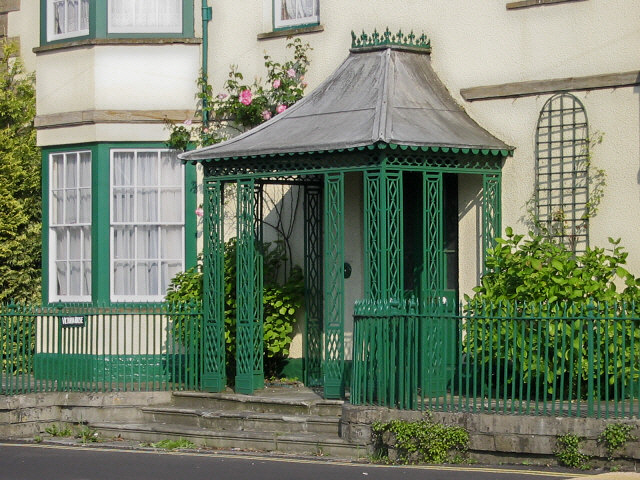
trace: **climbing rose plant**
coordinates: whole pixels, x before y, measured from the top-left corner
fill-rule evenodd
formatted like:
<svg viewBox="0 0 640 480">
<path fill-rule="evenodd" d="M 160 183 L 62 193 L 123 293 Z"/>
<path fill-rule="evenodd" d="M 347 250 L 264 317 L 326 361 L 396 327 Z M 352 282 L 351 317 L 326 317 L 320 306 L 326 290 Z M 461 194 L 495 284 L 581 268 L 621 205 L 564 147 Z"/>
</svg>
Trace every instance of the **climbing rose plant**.
<svg viewBox="0 0 640 480">
<path fill-rule="evenodd" d="M 251 83 L 247 83 L 236 65 L 232 65 L 222 91 L 215 94 L 204 73 L 198 80 L 199 92 L 197 96 L 198 102 L 196 113 L 196 123 L 188 119 L 182 124 L 167 123 L 170 133 L 168 144 L 170 148 L 185 150 L 191 146 L 201 147 L 221 142 L 256 126 L 283 112 L 302 97 L 307 86 L 304 76 L 310 63 L 308 54 L 311 49 L 310 45 L 297 38 L 287 43 L 287 48 L 293 50 L 293 57 L 283 63 L 276 62 L 268 54 L 264 55 L 265 67 L 268 72 L 264 81 L 257 78 Z"/>
</svg>

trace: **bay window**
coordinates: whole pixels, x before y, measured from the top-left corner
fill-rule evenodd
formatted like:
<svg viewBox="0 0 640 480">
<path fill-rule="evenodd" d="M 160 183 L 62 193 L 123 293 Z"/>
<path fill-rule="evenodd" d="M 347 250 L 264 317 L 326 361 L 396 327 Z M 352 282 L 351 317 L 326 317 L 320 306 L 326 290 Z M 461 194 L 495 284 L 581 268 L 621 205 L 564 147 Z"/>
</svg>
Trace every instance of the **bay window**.
<svg viewBox="0 0 640 480">
<path fill-rule="evenodd" d="M 278 29 L 281 28 L 290 28 L 303 25 L 319 24 L 319 0 L 273 0 L 274 20 L 274 27 Z"/>
<path fill-rule="evenodd" d="M 172 151 L 153 149 L 112 149 L 111 154 L 111 192 L 110 255 L 111 301 L 161 301 L 172 277 L 185 268 L 184 223 L 184 167 Z"/>
<path fill-rule="evenodd" d="M 87 151 L 59 153 L 49 155 L 49 176 L 50 180 L 49 215 L 49 243 L 51 263 L 50 274 L 50 299 L 54 301 L 91 301 L 91 204 L 92 200 L 91 181 L 91 152 Z"/>
</svg>

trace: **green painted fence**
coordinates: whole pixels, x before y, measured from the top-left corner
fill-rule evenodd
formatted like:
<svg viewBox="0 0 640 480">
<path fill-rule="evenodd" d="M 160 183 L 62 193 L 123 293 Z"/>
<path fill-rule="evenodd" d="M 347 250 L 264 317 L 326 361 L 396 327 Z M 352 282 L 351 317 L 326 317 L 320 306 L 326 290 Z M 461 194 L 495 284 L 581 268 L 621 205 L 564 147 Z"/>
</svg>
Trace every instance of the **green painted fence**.
<svg viewBox="0 0 640 480">
<path fill-rule="evenodd" d="M 120 304 L 116 306 L 100 306 L 78 305 L 63 307 L 47 307 L 23 305 L 0 306 L 0 393 L 5 395 L 34 392 L 69 391 L 147 391 L 189 389 L 198 389 L 200 384 L 202 305 L 137 304 Z"/>
<path fill-rule="evenodd" d="M 353 372 L 350 401 L 355 404 L 379 405 L 403 409 L 420 409 L 525 415 L 588 417 L 640 417 L 640 304 L 600 304 L 558 305 L 513 303 L 493 305 L 478 303 L 461 306 L 458 313 L 442 304 L 420 305 L 410 302 L 395 305 L 363 302 L 356 305 Z"/>
</svg>

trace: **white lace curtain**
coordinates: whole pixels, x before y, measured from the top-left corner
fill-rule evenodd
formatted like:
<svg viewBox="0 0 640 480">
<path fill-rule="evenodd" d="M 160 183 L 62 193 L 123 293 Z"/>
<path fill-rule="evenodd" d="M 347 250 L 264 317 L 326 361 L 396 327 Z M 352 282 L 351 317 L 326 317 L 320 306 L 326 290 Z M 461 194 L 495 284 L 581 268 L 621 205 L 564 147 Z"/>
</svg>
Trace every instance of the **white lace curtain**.
<svg viewBox="0 0 640 480">
<path fill-rule="evenodd" d="M 317 0 L 282 0 L 282 20 L 299 19 L 307 17 L 311 17 L 317 15 Z"/>
<path fill-rule="evenodd" d="M 83 31 L 88 31 L 89 27 L 89 0 L 55 0 L 50 7 L 53 11 L 54 35 L 60 35 Z"/>
<path fill-rule="evenodd" d="M 109 32 L 180 32 L 182 28 L 182 0 L 109 0 L 108 16 Z"/>
<path fill-rule="evenodd" d="M 112 220 L 113 294 L 117 297 L 159 296 L 165 294 L 170 279 L 183 268 L 183 253 L 184 199 L 182 165 L 170 152 L 147 151 L 119 151 L 113 153 L 112 172 Z"/>
</svg>

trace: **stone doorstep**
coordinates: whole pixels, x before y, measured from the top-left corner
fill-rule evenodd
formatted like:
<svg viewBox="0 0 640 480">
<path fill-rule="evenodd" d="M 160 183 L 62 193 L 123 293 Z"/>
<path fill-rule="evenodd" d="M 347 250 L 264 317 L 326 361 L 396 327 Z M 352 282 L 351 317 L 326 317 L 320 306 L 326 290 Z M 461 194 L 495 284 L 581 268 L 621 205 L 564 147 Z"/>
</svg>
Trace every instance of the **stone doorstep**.
<svg viewBox="0 0 640 480">
<path fill-rule="evenodd" d="M 369 447 L 362 445 L 354 445 L 334 436 L 328 436 L 310 433 L 282 434 L 271 432 L 241 431 L 215 431 L 202 428 L 168 424 L 132 424 L 96 423 L 90 425 L 103 435 L 115 434 L 127 439 L 152 442 L 158 441 L 168 438 L 185 438 L 204 445 L 220 448 L 233 448 L 298 453 L 327 454 L 347 458 L 359 458 L 369 455 Z"/>
<path fill-rule="evenodd" d="M 343 404 L 343 400 L 327 400 L 323 399 L 313 392 L 306 390 L 298 391 L 291 389 L 288 395 L 268 395 L 264 394 L 248 395 L 229 393 L 210 393 L 183 391 L 173 392 L 173 403 L 177 406 L 192 406 L 196 408 L 209 403 L 219 409 L 242 411 L 248 410 L 265 413 L 276 413 L 280 412 L 312 414 L 336 416 L 341 414 Z"/>
</svg>

